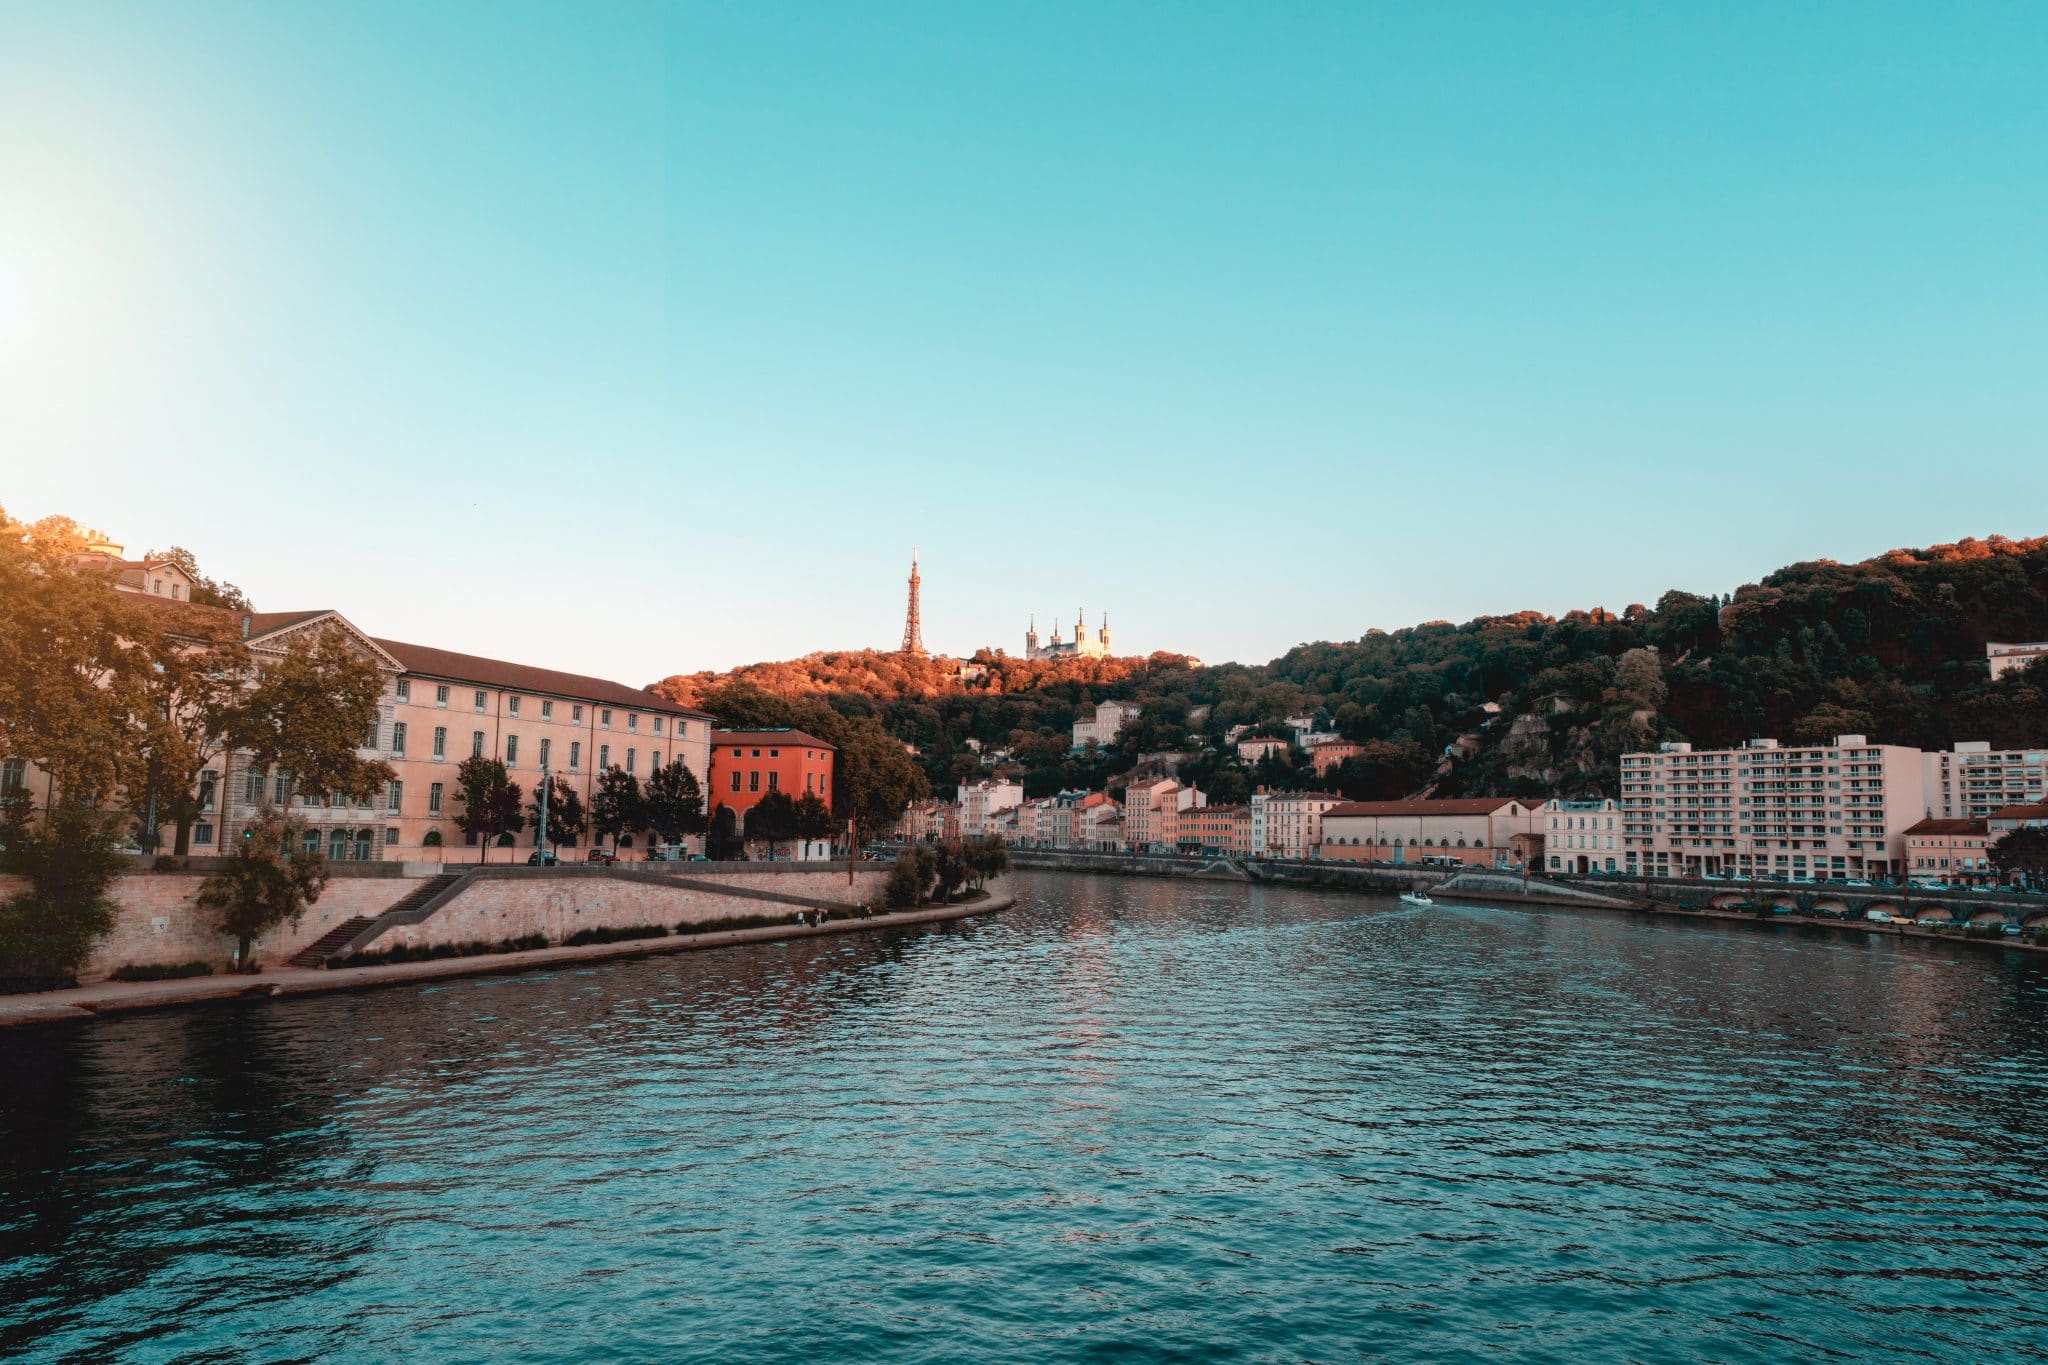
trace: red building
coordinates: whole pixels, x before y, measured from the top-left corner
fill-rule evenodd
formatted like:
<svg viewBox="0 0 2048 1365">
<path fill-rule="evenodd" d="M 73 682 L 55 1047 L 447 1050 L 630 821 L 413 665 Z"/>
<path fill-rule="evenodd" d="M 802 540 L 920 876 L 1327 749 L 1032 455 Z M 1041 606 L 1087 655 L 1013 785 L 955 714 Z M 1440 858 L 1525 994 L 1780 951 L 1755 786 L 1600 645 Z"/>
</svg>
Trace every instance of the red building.
<svg viewBox="0 0 2048 1365">
<path fill-rule="evenodd" d="M 741 817 L 768 792 L 781 790 L 797 801 L 808 791 L 831 806 L 833 765 L 836 751 L 833 746 L 803 731 L 788 728 L 764 730 L 713 730 L 710 762 L 711 780 L 706 802 L 707 812 L 724 805 Z"/>
</svg>

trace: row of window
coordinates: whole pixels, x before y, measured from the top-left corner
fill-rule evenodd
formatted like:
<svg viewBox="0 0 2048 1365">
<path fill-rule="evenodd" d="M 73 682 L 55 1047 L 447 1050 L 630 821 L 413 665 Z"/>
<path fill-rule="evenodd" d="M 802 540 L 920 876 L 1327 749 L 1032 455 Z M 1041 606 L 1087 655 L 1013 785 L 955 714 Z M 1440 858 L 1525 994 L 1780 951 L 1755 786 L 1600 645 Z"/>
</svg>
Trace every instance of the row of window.
<svg viewBox="0 0 2048 1365">
<path fill-rule="evenodd" d="M 390 752 L 394 757 L 405 757 L 409 738 L 406 722 L 393 722 Z M 431 756 L 435 760 L 446 760 L 448 728 L 437 726 L 433 732 Z M 507 767 L 518 767 L 521 736 L 506 735 L 504 761 Z M 568 772 L 581 771 L 582 740 L 571 740 L 569 744 Z M 541 768 L 549 768 L 552 758 L 552 737 L 542 737 L 538 742 L 538 761 Z M 472 732 L 471 757 L 483 757 L 486 751 L 486 732 L 476 729 Z M 638 750 L 634 747 L 626 747 L 623 767 L 627 773 L 636 773 Z M 610 744 L 598 745 L 598 769 L 602 771 L 610 767 Z M 649 773 L 658 772 L 663 761 L 661 751 L 650 751 Z"/>
<path fill-rule="evenodd" d="M 522 713 L 523 694 L 506 694 L 506 714 L 518 718 Z M 450 704 L 451 687 L 447 684 L 436 684 L 434 705 L 444 708 Z M 473 692 L 472 705 L 477 713 L 488 711 L 488 691 L 476 688 Z M 540 697 L 539 719 L 550 722 L 554 717 L 554 699 Z M 613 708 L 601 707 L 597 709 L 596 722 L 599 728 L 610 728 L 613 723 Z M 410 701 L 410 679 L 400 678 L 395 682 L 395 694 L 398 701 Z M 640 713 L 629 711 L 626 716 L 626 728 L 630 733 L 639 731 Z M 584 720 L 584 705 L 572 703 L 570 721 L 580 725 Z M 687 737 L 687 720 L 676 717 L 673 732 L 678 739 Z M 651 716 L 651 734 L 663 734 L 664 716 Z"/>
</svg>

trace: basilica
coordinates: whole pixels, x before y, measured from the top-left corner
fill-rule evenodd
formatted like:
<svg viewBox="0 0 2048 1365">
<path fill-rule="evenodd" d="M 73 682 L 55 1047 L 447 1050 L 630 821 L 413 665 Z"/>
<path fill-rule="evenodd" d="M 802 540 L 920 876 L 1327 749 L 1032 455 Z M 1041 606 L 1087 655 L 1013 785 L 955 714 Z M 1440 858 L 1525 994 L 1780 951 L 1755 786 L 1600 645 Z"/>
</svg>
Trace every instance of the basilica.
<svg viewBox="0 0 2048 1365">
<path fill-rule="evenodd" d="M 1078 613 L 1071 642 L 1062 640 L 1059 628 L 1055 623 L 1050 641 L 1041 645 L 1033 616 L 1025 637 L 1025 658 L 1030 659 L 1052 659 L 1074 657 L 1110 657 L 1110 633 L 1105 612 L 1099 631 L 1092 637 L 1087 633 L 1084 614 Z"/>
</svg>

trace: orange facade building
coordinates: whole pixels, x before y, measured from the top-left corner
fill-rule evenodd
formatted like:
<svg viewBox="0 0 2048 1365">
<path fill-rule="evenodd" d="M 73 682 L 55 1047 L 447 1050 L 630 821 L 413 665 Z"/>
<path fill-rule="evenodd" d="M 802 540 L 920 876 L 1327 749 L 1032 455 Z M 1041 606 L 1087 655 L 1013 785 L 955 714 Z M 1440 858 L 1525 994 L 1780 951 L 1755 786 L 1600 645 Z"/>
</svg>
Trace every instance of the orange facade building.
<svg viewBox="0 0 2048 1365">
<path fill-rule="evenodd" d="M 715 730 L 712 736 L 711 781 L 706 800 L 707 812 L 725 806 L 742 818 L 767 792 L 781 790 L 795 801 L 812 792 L 830 807 L 835 747 L 803 731 L 788 728 L 760 730 Z"/>
</svg>

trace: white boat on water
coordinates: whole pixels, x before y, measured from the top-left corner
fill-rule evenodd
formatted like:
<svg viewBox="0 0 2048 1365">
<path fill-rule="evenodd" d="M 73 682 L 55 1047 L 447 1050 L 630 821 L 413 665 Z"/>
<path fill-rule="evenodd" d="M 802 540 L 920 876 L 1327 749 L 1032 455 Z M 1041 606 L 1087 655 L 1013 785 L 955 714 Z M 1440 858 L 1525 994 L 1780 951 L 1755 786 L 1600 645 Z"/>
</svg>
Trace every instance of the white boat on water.
<svg viewBox="0 0 2048 1365">
<path fill-rule="evenodd" d="M 1423 891 L 1411 891 L 1400 895 L 1399 899 L 1401 903 L 1418 907 L 1428 907 L 1434 904 L 1433 900 Z"/>
</svg>

